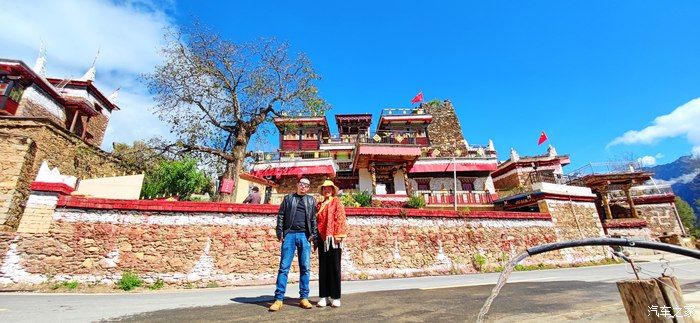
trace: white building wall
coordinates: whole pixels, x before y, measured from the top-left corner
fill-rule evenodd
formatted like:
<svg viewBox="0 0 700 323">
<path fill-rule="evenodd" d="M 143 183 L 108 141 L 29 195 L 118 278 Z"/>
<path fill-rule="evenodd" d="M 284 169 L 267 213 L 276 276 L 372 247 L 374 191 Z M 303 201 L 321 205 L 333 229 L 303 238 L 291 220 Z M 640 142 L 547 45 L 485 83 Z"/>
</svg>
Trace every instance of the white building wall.
<svg viewBox="0 0 700 323">
<path fill-rule="evenodd" d="M 366 191 L 371 193 L 371 194 L 375 193 L 373 191 L 372 184 L 371 175 L 368 169 L 359 169 L 359 190 L 362 191 Z"/>
<path fill-rule="evenodd" d="M 64 109 L 45 92 L 35 84 L 33 84 L 25 90 L 22 97 L 23 101 L 25 99 L 33 102 L 38 105 L 42 106 L 45 110 L 62 120 L 65 121 L 66 117 Z"/>
<path fill-rule="evenodd" d="M 404 174 L 402 170 L 399 170 L 395 173 L 394 178 L 394 182 L 395 194 L 407 194 L 406 190 L 406 186 L 404 180 Z"/>
</svg>

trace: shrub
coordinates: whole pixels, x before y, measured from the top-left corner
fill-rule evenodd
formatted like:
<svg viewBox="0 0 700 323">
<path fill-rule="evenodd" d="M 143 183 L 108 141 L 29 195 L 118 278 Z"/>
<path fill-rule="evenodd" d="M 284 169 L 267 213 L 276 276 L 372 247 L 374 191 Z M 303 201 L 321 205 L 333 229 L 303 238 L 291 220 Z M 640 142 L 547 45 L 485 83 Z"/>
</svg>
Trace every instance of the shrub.
<svg viewBox="0 0 700 323">
<path fill-rule="evenodd" d="M 473 257 L 473 263 L 475 268 L 479 271 L 481 271 L 484 267 L 487 261 L 487 259 L 484 255 L 480 254 L 475 254 Z"/>
<path fill-rule="evenodd" d="M 412 195 L 407 202 L 406 205 L 408 208 L 421 209 L 425 207 L 426 206 L 426 202 L 423 196 L 421 195 Z"/>
<path fill-rule="evenodd" d="M 357 202 L 356 202 L 353 196 L 353 194 L 345 194 L 341 196 L 340 199 L 344 206 L 349 207 L 358 207 L 361 205 Z"/>
<path fill-rule="evenodd" d="M 207 283 L 206 288 L 215 288 L 219 287 L 218 283 L 214 281 L 210 281 L 212 282 L 208 282 L 208 285 Z"/>
<path fill-rule="evenodd" d="M 164 283 L 165 284 L 163 280 L 159 278 L 148 288 L 151 290 L 158 290 L 164 287 Z"/>
<path fill-rule="evenodd" d="M 371 195 L 368 192 L 364 191 L 353 194 L 353 198 L 355 202 L 359 204 L 359 206 L 364 207 L 368 207 L 371 205 L 372 201 Z"/>
<path fill-rule="evenodd" d="M 125 291 L 129 291 L 137 287 L 139 287 L 143 284 L 143 280 L 137 276 L 137 275 L 129 271 L 124 271 L 121 278 L 117 283 L 117 286 L 121 289 Z"/>
</svg>

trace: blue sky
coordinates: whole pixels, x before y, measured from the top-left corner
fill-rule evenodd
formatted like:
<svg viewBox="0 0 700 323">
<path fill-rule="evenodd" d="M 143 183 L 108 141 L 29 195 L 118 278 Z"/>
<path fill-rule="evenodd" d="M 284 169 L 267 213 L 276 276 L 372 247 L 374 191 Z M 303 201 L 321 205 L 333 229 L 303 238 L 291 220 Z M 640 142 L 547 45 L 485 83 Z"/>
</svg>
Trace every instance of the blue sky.
<svg viewBox="0 0 700 323">
<path fill-rule="evenodd" d="M 700 121 L 700 86 L 700 27 L 700 1 L 520 1 L 444 2 L 439 5 L 407 1 L 299 2 L 130 1 L 114 2 L 96 2 L 93 13 L 112 10 L 128 13 L 123 19 L 144 20 L 145 30 L 189 24 L 194 17 L 233 41 L 249 41 L 261 36 L 273 36 L 290 42 L 295 50 L 306 52 L 323 78 L 319 85 L 321 95 L 334 107 L 330 114 L 361 112 L 379 114 L 382 108 L 408 106 L 412 97 L 421 89 L 427 99 L 449 98 L 457 109 L 465 137 L 470 143 L 483 144 L 493 138 L 500 159 L 507 159 L 509 148 L 514 147 L 522 155 L 543 153 L 546 147 L 536 145 L 540 130 L 545 130 L 560 153 L 569 153 L 572 158 L 571 170 L 590 161 L 606 161 L 630 155 L 659 163 L 667 163 L 692 152 L 700 153 Z M 116 87 L 127 81 L 125 102 L 121 103 L 127 117 L 123 124 L 148 110 L 148 96 L 134 79 L 134 71 L 123 71 L 128 62 L 102 66 L 98 63 L 98 83 L 102 75 L 105 87 Z M 145 115 L 144 127 L 154 131 L 116 126 L 108 134 L 109 140 L 126 141 L 166 129 Z M 0 56 L 22 58 L 31 65 L 37 56 L 29 40 L 17 49 L 0 49 Z M 48 48 L 49 63 L 67 60 L 58 49 L 60 42 L 43 33 L 39 23 L 33 38 L 41 35 Z M 122 56 L 135 48 L 109 47 L 111 29 L 93 36 L 95 45 Z M 123 21 L 116 21 L 113 33 L 128 36 L 138 34 Z M 146 55 L 146 61 L 135 62 L 144 73 L 159 57 Z M 88 67 L 95 50 L 85 46 L 80 54 Z M 130 45 L 155 47 L 161 39 L 145 40 Z M 12 9 L 14 1 L 0 0 L 5 9 Z M 64 70 L 83 75 L 75 66 L 65 66 Z M 138 60 L 140 56 L 126 54 L 125 60 Z M 106 15 L 102 19 L 113 20 L 112 15 Z"/>
</svg>

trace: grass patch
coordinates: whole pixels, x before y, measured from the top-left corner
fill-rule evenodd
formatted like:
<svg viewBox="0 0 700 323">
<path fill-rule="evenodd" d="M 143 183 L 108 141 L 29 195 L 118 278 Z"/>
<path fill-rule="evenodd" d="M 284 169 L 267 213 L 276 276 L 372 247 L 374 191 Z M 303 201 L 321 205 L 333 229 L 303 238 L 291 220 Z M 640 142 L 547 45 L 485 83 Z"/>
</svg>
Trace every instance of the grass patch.
<svg viewBox="0 0 700 323">
<path fill-rule="evenodd" d="M 143 284 L 143 280 L 135 274 L 129 271 L 124 271 L 121 278 L 117 283 L 118 288 L 127 291 L 133 290 L 134 288 L 139 287 Z"/>
<path fill-rule="evenodd" d="M 59 283 L 55 284 L 52 286 L 52 290 L 55 290 L 63 288 L 64 289 L 72 290 L 76 289 L 79 285 L 79 282 L 75 281 L 66 281 Z"/>
<path fill-rule="evenodd" d="M 150 286 L 149 287 L 150 290 L 158 290 L 163 288 L 165 284 L 163 280 L 159 278 Z"/>
<path fill-rule="evenodd" d="M 212 282 L 208 282 L 208 285 L 207 283 L 206 288 L 215 288 L 219 287 L 218 283 L 214 281 L 210 281 Z"/>
</svg>

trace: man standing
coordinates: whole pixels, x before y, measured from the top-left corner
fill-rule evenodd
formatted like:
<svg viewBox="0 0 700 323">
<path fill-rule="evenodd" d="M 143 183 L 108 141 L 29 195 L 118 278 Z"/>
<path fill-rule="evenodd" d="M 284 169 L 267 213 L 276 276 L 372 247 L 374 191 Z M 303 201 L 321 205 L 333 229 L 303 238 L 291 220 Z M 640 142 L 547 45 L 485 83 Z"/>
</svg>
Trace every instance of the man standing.
<svg viewBox="0 0 700 323">
<path fill-rule="evenodd" d="M 253 186 L 251 192 L 246 198 L 243 202 L 245 204 L 260 204 L 261 200 L 260 194 L 259 193 L 259 189 L 257 186 Z"/>
<path fill-rule="evenodd" d="M 275 302 L 270 306 L 269 311 L 277 311 L 282 307 L 290 268 L 295 252 L 298 248 L 298 258 L 300 273 L 300 307 L 311 310 L 312 306 L 308 299 L 309 293 L 311 243 L 315 243 L 318 235 L 316 219 L 316 200 L 307 193 L 310 187 L 310 181 L 303 177 L 297 184 L 296 193 L 286 195 L 281 203 L 277 217 L 276 234 L 277 238 L 281 243 L 281 256 L 275 291 Z"/>
</svg>

